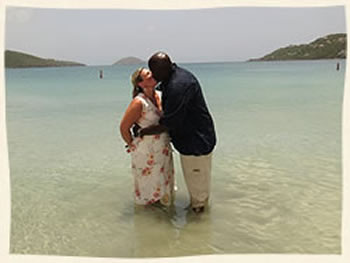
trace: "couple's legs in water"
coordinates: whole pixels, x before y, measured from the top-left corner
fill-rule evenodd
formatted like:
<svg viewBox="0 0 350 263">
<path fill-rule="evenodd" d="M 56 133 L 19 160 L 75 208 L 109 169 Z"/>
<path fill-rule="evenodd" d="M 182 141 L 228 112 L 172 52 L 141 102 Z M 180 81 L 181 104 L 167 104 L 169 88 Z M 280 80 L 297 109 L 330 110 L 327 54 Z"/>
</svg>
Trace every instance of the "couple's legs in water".
<svg viewBox="0 0 350 263">
<path fill-rule="evenodd" d="M 211 167 L 212 165 L 212 153 L 206 155 L 198 156 L 180 155 L 180 159 L 183 173 L 185 181 L 190 197 L 191 206 L 194 212 L 198 213 L 203 212 L 208 203 L 210 192 Z M 153 204 L 153 206 L 160 206 L 169 209 L 174 203 L 175 196 L 176 190 L 176 185 L 174 181 L 172 196 L 171 197 L 171 202 L 166 205 L 160 200 Z"/>
</svg>

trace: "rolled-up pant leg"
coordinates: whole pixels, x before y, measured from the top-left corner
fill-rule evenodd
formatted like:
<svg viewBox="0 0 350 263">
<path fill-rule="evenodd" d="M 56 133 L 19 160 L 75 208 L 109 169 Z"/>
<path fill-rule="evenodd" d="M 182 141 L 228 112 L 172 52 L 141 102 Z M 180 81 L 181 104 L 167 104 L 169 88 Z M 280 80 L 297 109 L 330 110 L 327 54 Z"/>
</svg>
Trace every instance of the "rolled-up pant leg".
<svg viewBox="0 0 350 263">
<path fill-rule="evenodd" d="M 210 188 L 211 169 L 212 157 L 212 153 L 200 156 L 184 155 L 180 154 L 180 158 L 185 181 L 190 195 L 191 201 L 192 208 L 204 206 L 207 202 L 209 198 Z"/>
</svg>

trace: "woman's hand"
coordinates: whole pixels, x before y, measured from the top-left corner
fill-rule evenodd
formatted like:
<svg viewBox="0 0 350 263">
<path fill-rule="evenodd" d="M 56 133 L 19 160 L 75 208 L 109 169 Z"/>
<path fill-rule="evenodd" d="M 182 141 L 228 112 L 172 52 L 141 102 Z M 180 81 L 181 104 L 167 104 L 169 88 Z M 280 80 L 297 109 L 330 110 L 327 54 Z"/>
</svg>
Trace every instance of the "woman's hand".
<svg viewBox="0 0 350 263">
<path fill-rule="evenodd" d="M 127 153 L 131 153 L 131 152 L 135 151 L 136 147 L 137 146 L 132 143 L 131 143 L 127 145 L 126 146 L 127 150 L 126 151 Z"/>
</svg>

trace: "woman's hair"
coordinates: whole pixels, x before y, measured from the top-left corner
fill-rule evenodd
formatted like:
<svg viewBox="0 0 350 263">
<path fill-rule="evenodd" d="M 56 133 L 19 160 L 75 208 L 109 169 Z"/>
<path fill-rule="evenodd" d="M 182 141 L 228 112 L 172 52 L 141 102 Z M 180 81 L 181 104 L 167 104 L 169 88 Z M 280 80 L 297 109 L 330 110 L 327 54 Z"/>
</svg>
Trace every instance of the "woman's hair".
<svg viewBox="0 0 350 263">
<path fill-rule="evenodd" d="M 145 69 L 144 67 L 140 67 L 133 73 L 131 77 L 131 81 L 133 86 L 132 96 L 133 98 L 137 96 L 139 93 L 143 92 L 141 87 L 137 84 L 143 81 L 142 76 L 141 78 L 141 73 L 143 69 Z"/>
</svg>

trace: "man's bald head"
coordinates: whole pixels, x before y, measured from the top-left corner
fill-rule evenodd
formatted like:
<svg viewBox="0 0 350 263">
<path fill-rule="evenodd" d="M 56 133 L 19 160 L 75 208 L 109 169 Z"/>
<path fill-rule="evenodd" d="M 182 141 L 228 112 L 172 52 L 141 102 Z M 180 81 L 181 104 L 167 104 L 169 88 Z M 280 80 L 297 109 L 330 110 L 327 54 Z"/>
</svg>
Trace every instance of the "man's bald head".
<svg viewBox="0 0 350 263">
<path fill-rule="evenodd" d="M 161 81 L 167 81 L 170 76 L 172 65 L 171 59 L 169 57 L 166 53 L 162 52 L 158 52 L 153 55 L 150 58 L 148 62 L 149 67 L 152 72 L 153 76 L 158 82 Z"/>
</svg>

